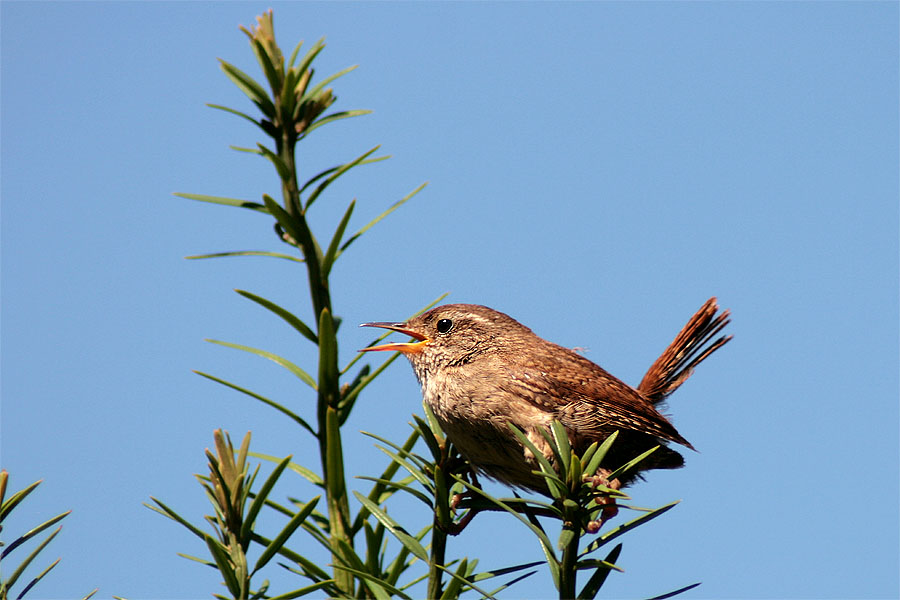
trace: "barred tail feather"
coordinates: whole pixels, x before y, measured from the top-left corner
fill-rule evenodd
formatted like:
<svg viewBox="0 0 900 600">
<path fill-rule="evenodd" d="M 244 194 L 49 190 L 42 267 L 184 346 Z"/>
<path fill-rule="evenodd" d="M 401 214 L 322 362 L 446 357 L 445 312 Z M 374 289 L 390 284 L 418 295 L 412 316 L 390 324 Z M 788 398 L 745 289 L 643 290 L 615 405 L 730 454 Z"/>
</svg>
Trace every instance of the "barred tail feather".
<svg viewBox="0 0 900 600">
<path fill-rule="evenodd" d="M 639 391 L 654 404 L 660 404 L 685 381 L 689 378 L 696 366 L 731 339 L 731 335 L 723 336 L 711 341 L 730 321 L 730 311 L 726 310 L 717 315 L 719 309 L 716 298 L 712 297 L 692 317 L 672 342 L 648 370 L 638 387 Z"/>
</svg>

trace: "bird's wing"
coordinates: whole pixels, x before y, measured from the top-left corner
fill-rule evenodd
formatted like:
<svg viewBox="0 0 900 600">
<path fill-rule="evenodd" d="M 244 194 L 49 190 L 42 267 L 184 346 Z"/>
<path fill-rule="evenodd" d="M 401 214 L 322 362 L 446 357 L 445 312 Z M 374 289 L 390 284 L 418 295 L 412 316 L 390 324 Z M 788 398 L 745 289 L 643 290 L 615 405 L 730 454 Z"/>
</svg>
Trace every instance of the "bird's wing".
<svg viewBox="0 0 900 600">
<path fill-rule="evenodd" d="M 508 376 L 502 386 L 540 408 L 554 412 L 556 418 L 569 428 L 588 437 L 604 435 L 615 429 L 631 430 L 648 434 L 692 448 L 689 442 L 682 437 L 675 428 L 653 405 L 636 390 L 608 373 L 596 364 L 565 348 L 557 347 L 566 353 L 543 354 L 535 359 L 520 362 L 508 371 Z"/>
</svg>

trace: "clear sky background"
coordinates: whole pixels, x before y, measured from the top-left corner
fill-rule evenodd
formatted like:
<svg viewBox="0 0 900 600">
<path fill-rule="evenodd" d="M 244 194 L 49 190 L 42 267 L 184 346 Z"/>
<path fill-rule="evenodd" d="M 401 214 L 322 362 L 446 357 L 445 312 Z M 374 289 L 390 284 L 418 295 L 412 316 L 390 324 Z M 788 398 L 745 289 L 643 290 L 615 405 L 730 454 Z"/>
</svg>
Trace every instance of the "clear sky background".
<svg viewBox="0 0 900 600">
<path fill-rule="evenodd" d="M 631 491 L 637 505 L 656 506 L 681 498 L 679 507 L 629 537 L 605 595 L 638 599 L 702 580 L 690 598 L 886 598 L 898 595 L 898 4 L 894 2 L 496 3 L 406 3 L 275 3 L 276 30 L 283 49 L 327 36 L 318 76 L 358 63 L 361 68 L 336 82 L 337 109 L 369 108 L 375 114 L 323 128 L 300 146 L 301 176 L 308 176 L 381 144 L 392 160 L 360 169 L 314 207 L 313 224 L 325 238 L 352 197 L 358 200 L 354 231 L 425 180 L 427 190 L 366 235 L 339 261 L 333 276 L 333 302 L 342 321 L 340 359 L 343 364 L 373 337 L 358 322 L 402 319 L 447 290 L 451 301 L 485 304 L 507 312 L 553 342 L 588 348 L 587 356 L 633 385 L 701 303 L 714 294 L 733 312 L 733 342 L 707 362 L 669 403 L 676 427 L 698 448 L 681 471 L 655 473 Z M 154 494 L 197 522 L 209 507 L 191 473 L 202 472 L 214 428 L 254 433 L 253 449 L 317 464 L 311 441 L 272 410 L 191 373 L 196 368 L 228 378 L 308 414 L 315 400 L 290 375 L 267 361 L 203 342 L 215 338 L 267 349 L 310 367 L 311 345 L 232 289 L 248 289 L 310 317 L 304 272 L 287 262 L 255 258 L 185 261 L 186 254 L 243 249 L 282 250 L 266 216 L 174 198 L 173 191 L 256 199 L 280 189 L 271 164 L 227 149 L 261 140 L 251 124 L 204 106 L 209 101 L 248 111 L 253 107 L 217 68 L 216 56 L 260 74 L 239 24 L 251 25 L 266 3 L 64 3 L 2 2 L 2 461 L 14 489 L 45 479 L 4 530 L 5 539 L 68 508 L 74 510 L 45 557 L 63 560 L 30 597 L 71 599 L 99 586 L 101 598 L 202 598 L 219 591 L 217 573 L 175 555 L 206 553 L 197 538 L 141 505 Z M 375 475 L 386 461 L 359 429 L 405 440 L 409 415 L 422 409 L 411 368 L 399 362 L 362 396 L 346 429 L 348 472 Z M 489 514 L 449 545 L 453 555 L 480 556 L 485 568 L 541 558 L 537 542 L 519 523 Z M 555 594 L 544 570 L 507 597 L 544 598 Z M 306 480 L 286 475 L 275 497 L 314 495 Z M 273 581 L 283 592 L 304 582 L 279 573 Z"/>
</svg>

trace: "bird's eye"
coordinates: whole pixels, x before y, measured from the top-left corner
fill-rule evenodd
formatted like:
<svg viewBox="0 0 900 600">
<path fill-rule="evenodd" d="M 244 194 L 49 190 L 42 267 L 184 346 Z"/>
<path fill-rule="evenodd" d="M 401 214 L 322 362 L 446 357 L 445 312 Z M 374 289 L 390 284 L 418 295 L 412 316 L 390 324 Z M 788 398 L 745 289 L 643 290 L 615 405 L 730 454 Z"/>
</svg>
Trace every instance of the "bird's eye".
<svg viewBox="0 0 900 600">
<path fill-rule="evenodd" d="M 450 331 L 453 326 L 453 321 L 449 319 L 442 319 L 437 322 L 436 328 L 438 332 L 444 334 Z"/>
</svg>

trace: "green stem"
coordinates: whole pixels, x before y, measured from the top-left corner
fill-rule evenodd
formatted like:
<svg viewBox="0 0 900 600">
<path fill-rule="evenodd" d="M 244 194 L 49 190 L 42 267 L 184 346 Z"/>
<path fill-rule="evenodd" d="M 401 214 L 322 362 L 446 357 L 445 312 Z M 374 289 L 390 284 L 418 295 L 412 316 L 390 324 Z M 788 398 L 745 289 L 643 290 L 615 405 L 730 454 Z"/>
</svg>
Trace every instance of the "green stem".
<svg viewBox="0 0 900 600">
<path fill-rule="evenodd" d="M 282 137 L 278 144 L 278 154 L 293 175 L 288 181 L 282 181 L 282 192 L 285 204 L 285 208 L 288 213 L 295 217 L 301 216 L 302 210 L 300 202 L 298 182 L 296 175 L 297 171 L 295 163 L 295 153 L 296 137 L 291 135 L 286 129 L 282 131 Z"/>
<path fill-rule="evenodd" d="M 317 246 L 313 235 L 306 220 L 299 194 L 295 156 L 296 136 L 285 127 L 277 144 L 279 157 L 288 167 L 291 176 L 289 180 L 282 182 L 282 191 L 285 210 L 296 219 L 297 228 L 301 238 L 295 241 L 300 244 L 307 268 L 310 291 L 314 314 L 318 320 L 323 309 L 331 310 L 329 286 L 327 278 L 322 276 L 321 267 L 321 252 Z"/>
<path fill-rule="evenodd" d="M 571 520 L 567 520 L 564 525 L 564 529 L 571 530 L 573 534 L 564 548 L 560 564 L 560 574 L 559 597 L 562 600 L 567 600 L 574 599 L 576 595 L 577 562 L 579 545 L 581 533 L 580 529 Z"/>
<path fill-rule="evenodd" d="M 443 565 L 446 557 L 447 547 L 447 530 L 450 526 L 449 511 L 447 507 L 447 487 L 443 480 L 444 476 L 443 469 L 438 465 L 434 465 L 435 490 L 434 499 L 435 503 L 434 512 L 434 519 L 431 526 L 431 555 L 428 562 L 428 594 L 425 598 L 440 598 L 444 592 L 443 587 L 444 570 L 438 569 L 438 565 Z"/>
<path fill-rule="evenodd" d="M 452 524 L 452 519 L 450 514 L 447 483 L 445 474 L 441 464 L 434 464 L 435 502 L 433 524 L 431 534 L 431 548 L 430 553 L 427 598 L 440 598 L 443 593 L 442 584 L 443 570 L 438 567 L 445 565 L 445 559 L 448 531 Z"/>
<path fill-rule="evenodd" d="M 438 567 L 445 565 L 445 557 L 447 538 L 447 533 L 438 527 L 438 516 L 435 514 L 434 525 L 432 530 L 431 549 L 429 565 L 428 589 L 427 598 L 439 598 L 443 595 L 442 582 L 443 570 Z"/>
<path fill-rule="evenodd" d="M 350 534 L 350 512 L 345 483 L 341 439 L 336 408 L 330 406 L 325 409 L 323 428 L 320 428 L 320 450 L 325 478 L 326 497 L 329 521 L 329 538 L 331 545 L 334 564 L 344 564 L 337 556 L 344 554 L 340 546 L 342 541 L 352 547 L 353 539 Z M 334 569 L 334 578 L 337 586 L 348 596 L 353 595 L 353 574 L 340 569 Z"/>
<path fill-rule="evenodd" d="M 318 386 L 318 433 L 323 473 L 325 477 L 326 503 L 329 521 L 329 534 L 332 550 L 332 563 L 336 565 L 344 564 L 339 558 L 341 542 L 353 547 L 353 538 L 350 534 L 350 510 L 347 496 L 337 404 L 340 398 L 339 380 L 340 376 L 335 353 L 333 364 L 326 365 L 327 374 L 320 371 Z M 311 301 L 316 320 L 320 322 L 324 312 L 332 314 L 328 282 L 321 272 L 321 255 L 303 212 L 299 191 L 295 155 L 296 134 L 289 129 L 293 124 L 287 123 L 282 126 L 281 138 L 276 140 L 279 157 L 289 167 L 290 179 L 281 181 L 285 210 L 295 219 L 300 238 L 295 241 L 300 244 L 307 268 Z M 350 572 L 334 568 L 334 578 L 337 586 L 349 597 L 353 594 L 354 579 Z M 323 343 L 321 325 L 318 330 L 320 349 Z M 330 333 L 335 349 L 337 344 L 332 326 Z"/>
</svg>

